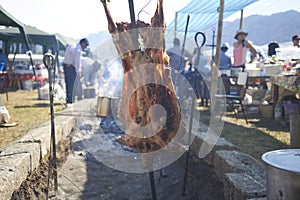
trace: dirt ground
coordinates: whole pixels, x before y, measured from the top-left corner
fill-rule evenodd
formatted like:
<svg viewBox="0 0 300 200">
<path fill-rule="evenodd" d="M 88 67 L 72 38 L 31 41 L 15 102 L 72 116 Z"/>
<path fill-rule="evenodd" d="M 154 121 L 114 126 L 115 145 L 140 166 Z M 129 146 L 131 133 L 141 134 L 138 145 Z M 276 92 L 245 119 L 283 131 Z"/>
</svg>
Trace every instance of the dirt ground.
<svg viewBox="0 0 300 200">
<path fill-rule="evenodd" d="M 99 122 L 92 120 L 81 125 L 81 127 L 75 134 L 73 138 L 73 143 L 72 150 L 65 163 L 59 171 L 59 193 L 56 197 L 50 198 L 53 200 L 72 199 L 93 200 L 146 200 L 151 199 L 152 194 L 149 176 L 149 173 L 130 173 L 114 169 L 99 161 L 98 156 L 88 150 L 92 147 L 93 149 L 98 148 L 104 154 L 112 152 L 112 156 L 120 154 L 121 156 L 120 147 L 110 139 L 113 136 L 106 131 L 93 133 L 94 128 L 90 127 L 96 127 Z M 186 189 L 186 196 L 182 197 L 184 175 L 186 158 L 186 154 L 183 154 L 180 158 L 173 163 L 162 170 L 158 170 L 154 172 L 154 176 L 156 187 L 157 199 L 171 200 L 178 199 L 190 199 L 223 200 L 223 186 L 214 173 L 212 167 L 192 155 L 189 164 Z M 95 134 L 101 137 L 101 141 L 94 137 Z M 113 128 L 114 132 L 118 132 Z"/>
<path fill-rule="evenodd" d="M 47 187 L 48 173 L 48 165 L 46 161 L 33 175 L 29 177 L 22 184 L 19 190 L 14 193 L 12 199 L 16 200 L 27 199 L 45 199 L 45 193 L 49 190 L 49 196 L 51 200 L 134 200 L 151 200 L 152 197 L 149 173 L 132 173 L 115 169 L 111 167 L 103 160 L 100 161 L 98 156 L 112 155 L 108 159 L 116 160 L 118 155 L 123 156 L 123 152 L 134 152 L 134 150 L 121 146 L 114 142 L 113 138 L 117 135 L 122 134 L 122 130 L 116 128 L 115 123 L 100 123 L 104 118 L 96 118 L 83 119 L 72 135 L 72 144 L 70 152 L 67 148 L 59 148 L 62 153 L 60 161 L 63 161 L 62 156 L 64 155 L 66 159 L 59 168 L 58 173 L 58 193 L 54 196 L 53 185 L 53 179 L 50 179 L 50 188 Z M 223 200 L 223 186 L 214 172 L 213 167 L 200 160 L 195 155 L 190 155 L 186 188 L 186 195 L 182 197 L 186 158 L 187 154 L 185 153 L 177 160 L 163 169 L 154 172 L 157 199 L 172 200 L 176 199 L 181 200 L 196 200 L 200 199 L 211 200 Z M 130 167 L 132 163 L 124 163 Z M 99 124 L 102 129 L 99 132 Z M 95 153 L 99 151 L 100 155 Z"/>
<path fill-rule="evenodd" d="M 43 199 L 47 199 L 47 194 L 51 196 L 51 192 L 53 189 L 53 173 L 51 170 L 49 175 L 49 163 L 47 158 L 46 160 L 42 161 L 39 168 L 35 169 L 31 175 L 25 180 L 23 181 L 18 190 L 15 191 L 12 195 L 11 199 L 14 200 L 26 200 Z M 67 138 L 67 139 L 61 142 L 57 145 L 57 159 L 58 165 L 59 167 L 63 165 L 63 164 L 66 160 L 69 154 L 71 145 L 71 138 Z M 50 169 L 54 169 L 52 168 L 50 167 Z M 49 183 L 48 181 L 49 178 Z"/>
</svg>

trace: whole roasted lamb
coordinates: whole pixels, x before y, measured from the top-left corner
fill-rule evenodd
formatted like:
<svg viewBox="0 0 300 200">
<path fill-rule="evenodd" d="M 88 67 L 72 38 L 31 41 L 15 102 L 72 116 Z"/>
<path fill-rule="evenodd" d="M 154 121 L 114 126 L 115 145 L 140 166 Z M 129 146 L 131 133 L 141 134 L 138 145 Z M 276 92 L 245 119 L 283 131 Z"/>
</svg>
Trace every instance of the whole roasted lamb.
<svg viewBox="0 0 300 200">
<path fill-rule="evenodd" d="M 182 122 L 180 109 L 172 82 L 168 65 L 169 59 L 165 51 L 165 26 L 163 8 L 163 0 L 158 0 L 155 14 L 152 18 L 150 24 L 138 20 L 135 25 L 126 22 L 114 23 L 105 0 L 100 0 L 103 4 L 108 22 L 108 29 L 112 37 L 117 50 L 122 60 L 122 65 L 124 69 L 124 76 L 122 94 L 119 106 L 118 116 L 125 129 L 125 134 L 121 137 L 116 138 L 117 141 L 136 150 L 141 153 L 149 153 L 164 149 L 167 151 L 172 151 L 178 147 L 169 144 L 179 141 L 183 137 L 185 130 Z"/>
</svg>

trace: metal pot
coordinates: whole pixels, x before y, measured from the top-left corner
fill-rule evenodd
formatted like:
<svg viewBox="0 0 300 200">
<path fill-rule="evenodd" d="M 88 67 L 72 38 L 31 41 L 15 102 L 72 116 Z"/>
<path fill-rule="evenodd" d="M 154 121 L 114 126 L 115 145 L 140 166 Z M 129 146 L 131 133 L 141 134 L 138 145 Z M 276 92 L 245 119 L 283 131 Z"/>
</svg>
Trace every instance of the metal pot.
<svg viewBox="0 0 300 200">
<path fill-rule="evenodd" d="M 86 88 L 82 91 L 84 92 L 84 97 L 85 99 L 90 98 L 95 98 L 96 94 L 95 96 L 96 93 L 95 88 Z"/>
<path fill-rule="evenodd" d="M 285 149 L 283 150 L 278 150 L 265 153 L 262 157 L 263 161 L 267 163 L 267 198 L 270 200 L 300 200 L 300 149 Z"/>
<path fill-rule="evenodd" d="M 119 100 L 119 98 L 113 97 L 102 96 L 98 96 L 97 99 L 97 116 L 105 117 L 106 116 L 112 116 L 116 114 L 117 112 Z"/>
</svg>

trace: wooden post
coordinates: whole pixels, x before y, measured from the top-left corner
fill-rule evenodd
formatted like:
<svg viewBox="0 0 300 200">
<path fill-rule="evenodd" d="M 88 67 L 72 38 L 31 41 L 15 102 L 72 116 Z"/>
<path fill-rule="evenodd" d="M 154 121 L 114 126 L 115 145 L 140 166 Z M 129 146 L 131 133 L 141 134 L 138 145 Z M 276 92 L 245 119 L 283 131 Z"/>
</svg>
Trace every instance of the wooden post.
<svg viewBox="0 0 300 200">
<path fill-rule="evenodd" d="M 218 82 L 218 75 L 220 59 L 220 54 L 222 35 L 223 18 L 224 8 L 224 0 L 220 0 L 219 14 L 218 29 L 217 37 L 216 50 L 215 63 L 212 67 L 211 82 L 210 97 L 211 95 L 211 113 L 215 113 L 214 112 L 216 101 L 215 96 L 217 92 Z M 211 116 L 214 117 L 214 115 Z"/>
<path fill-rule="evenodd" d="M 174 29 L 174 40 L 177 36 L 177 24 L 178 16 L 178 12 L 176 12 L 175 16 Z"/>
<path fill-rule="evenodd" d="M 290 147 L 293 148 L 300 148 L 300 118 L 299 114 L 290 114 Z"/>
<path fill-rule="evenodd" d="M 244 28 L 243 27 L 243 8 L 241 11 L 240 24 L 240 29 Z"/>
</svg>

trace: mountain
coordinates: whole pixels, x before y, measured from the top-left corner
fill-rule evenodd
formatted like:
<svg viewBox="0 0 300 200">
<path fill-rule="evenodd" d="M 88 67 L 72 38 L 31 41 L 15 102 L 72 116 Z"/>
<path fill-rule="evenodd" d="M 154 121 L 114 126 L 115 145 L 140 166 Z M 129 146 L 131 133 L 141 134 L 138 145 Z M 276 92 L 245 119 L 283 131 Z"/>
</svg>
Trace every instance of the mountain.
<svg viewBox="0 0 300 200">
<path fill-rule="evenodd" d="M 243 29 L 250 33 L 249 34 L 246 39 L 253 41 L 254 44 L 261 46 L 269 43 L 272 41 L 276 41 L 280 43 L 292 44 L 291 37 L 296 34 L 300 34 L 300 12 L 293 10 L 274 14 L 269 16 L 259 15 L 254 15 L 247 17 L 243 18 Z M 115 57 L 115 50 L 114 46 L 112 42 L 107 42 L 111 37 L 107 31 L 103 31 L 98 33 L 89 35 L 88 40 L 90 41 L 91 49 L 99 58 L 105 58 L 105 56 L 111 57 Z M 239 27 L 240 20 L 236 20 L 231 22 L 223 22 L 223 30 L 222 43 L 228 42 L 232 45 L 234 41 L 234 36 L 236 32 Z M 209 29 L 205 32 L 207 40 L 206 44 L 212 44 L 212 29 Z M 191 46 L 190 50 L 194 48 L 194 41 L 192 37 L 186 47 Z M 173 34 L 172 33 L 166 37 L 172 40 L 169 41 L 173 41 Z M 206 47 L 207 50 L 210 50 L 210 47 Z"/>
<path fill-rule="evenodd" d="M 275 14 L 268 16 L 258 15 L 254 15 L 244 18 L 243 23 L 243 29 L 247 31 L 249 34 L 246 39 L 253 41 L 254 44 L 258 45 L 262 45 L 270 43 L 272 41 L 276 41 L 280 43 L 288 42 L 292 43 L 292 36 L 296 34 L 300 34 L 300 12 L 293 10 Z M 224 22 L 223 27 L 223 33 L 222 42 L 229 42 L 231 45 L 234 41 L 234 36 L 236 31 L 239 27 L 239 20 L 236 20 L 232 22 Z"/>
<path fill-rule="evenodd" d="M 86 38 L 89 40 L 90 44 L 90 48 L 92 51 L 97 48 L 100 44 L 110 39 L 111 38 L 110 34 L 106 31 L 102 31 L 102 32 L 91 34 Z"/>
</svg>

